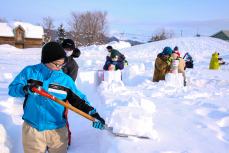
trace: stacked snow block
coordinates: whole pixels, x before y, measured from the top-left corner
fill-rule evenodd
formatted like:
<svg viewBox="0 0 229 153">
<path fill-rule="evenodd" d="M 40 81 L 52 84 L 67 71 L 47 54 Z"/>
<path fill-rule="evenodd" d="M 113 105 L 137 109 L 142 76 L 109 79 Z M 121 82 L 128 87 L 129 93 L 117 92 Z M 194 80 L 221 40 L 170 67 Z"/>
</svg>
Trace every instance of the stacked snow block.
<svg viewBox="0 0 229 153">
<path fill-rule="evenodd" d="M 97 75 L 98 84 L 99 84 L 103 81 L 105 81 L 109 83 L 116 82 L 120 82 L 122 79 L 122 72 L 120 70 L 114 71 L 110 71 L 98 70 Z"/>
<path fill-rule="evenodd" d="M 116 70 L 118 71 L 104 71 L 104 81 L 108 81 L 106 82 L 111 83 L 112 81 L 116 82 L 120 82 L 122 80 L 121 75 L 122 77 L 121 73 L 122 74 L 120 70 Z"/>
<path fill-rule="evenodd" d="M 166 85 L 169 86 L 179 88 L 184 86 L 184 79 L 182 75 L 182 73 L 168 73 L 168 75 L 167 73 L 165 77 Z"/>
</svg>

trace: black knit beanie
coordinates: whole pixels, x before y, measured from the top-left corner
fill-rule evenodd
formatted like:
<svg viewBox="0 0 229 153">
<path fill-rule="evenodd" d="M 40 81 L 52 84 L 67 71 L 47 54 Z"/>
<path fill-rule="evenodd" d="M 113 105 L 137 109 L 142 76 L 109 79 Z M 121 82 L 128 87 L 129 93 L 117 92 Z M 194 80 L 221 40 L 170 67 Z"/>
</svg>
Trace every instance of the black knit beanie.
<svg viewBox="0 0 229 153">
<path fill-rule="evenodd" d="M 107 46 L 106 48 L 110 50 L 114 49 L 113 48 L 112 46 Z"/>
<path fill-rule="evenodd" d="M 75 49 L 75 44 L 73 40 L 71 39 L 64 39 L 62 43 L 63 44 L 61 44 L 64 49 L 67 48 L 69 48 L 73 50 Z"/>
<path fill-rule="evenodd" d="M 48 42 L 48 43 L 44 45 L 42 49 L 41 62 L 45 64 L 48 63 L 53 62 L 53 61 L 61 59 L 66 57 L 66 54 L 63 48 L 56 42 Z"/>
</svg>

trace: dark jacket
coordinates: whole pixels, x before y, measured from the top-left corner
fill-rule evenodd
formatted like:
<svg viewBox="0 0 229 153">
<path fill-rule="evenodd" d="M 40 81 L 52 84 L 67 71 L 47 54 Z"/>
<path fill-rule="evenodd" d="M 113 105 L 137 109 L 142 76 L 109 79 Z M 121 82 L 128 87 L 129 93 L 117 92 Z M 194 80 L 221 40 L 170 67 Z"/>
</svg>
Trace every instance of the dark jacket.
<svg viewBox="0 0 229 153">
<path fill-rule="evenodd" d="M 124 61 L 125 60 L 125 56 L 117 50 L 113 49 L 112 51 L 111 49 L 111 55 L 114 51 L 115 53 L 118 57 L 118 61 Z"/>
<path fill-rule="evenodd" d="M 64 72 L 65 73 L 68 75 L 75 81 L 77 77 L 78 71 L 79 66 L 78 65 L 75 60 L 74 60 L 72 56 L 70 56 L 66 58 L 65 61 L 66 64 L 64 65 L 62 69 Z"/>
<path fill-rule="evenodd" d="M 75 81 L 77 77 L 78 71 L 79 66 L 78 65 L 76 61 L 75 62 L 74 58 L 78 58 L 80 56 L 81 52 L 78 48 L 75 48 L 73 51 L 72 55 L 66 58 L 65 61 L 66 64 L 64 65 L 62 69 L 64 72 L 65 73 L 68 75 Z"/>
<path fill-rule="evenodd" d="M 124 67 L 124 61 L 119 61 L 121 60 L 116 61 L 112 61 L 111 58 L 112 57 L 107 56 L 106 59 L 105 66 L 104 64 L 103 70 L 108 70 L 110 65 L 112 64 L 115 65 L 115 70 L 122 70 Z"/>
</svg>

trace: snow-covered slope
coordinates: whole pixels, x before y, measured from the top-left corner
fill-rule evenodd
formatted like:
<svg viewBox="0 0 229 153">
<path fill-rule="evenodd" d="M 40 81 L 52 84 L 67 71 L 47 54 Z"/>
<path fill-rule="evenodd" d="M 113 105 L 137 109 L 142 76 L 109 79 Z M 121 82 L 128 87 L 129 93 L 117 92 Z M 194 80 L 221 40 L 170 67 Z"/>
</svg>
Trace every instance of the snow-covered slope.
<svg viewBox="0 0 229 153">
<path fill-rule="evenodd" d="M 109 123 L 117 129 L 125 125 L 126 131 L 134 131 L 138 134 L 145 134 L 151 137 L 149 140 L 130 137 L 131 138 L 123 138 L 115 137 L 107 131 L 100 131 L 91 127 L 91 123 L 85 119 L 73 113 L 70 113 L 70 123 L 72 131 L 72 144 L 67 152 L 72 153 L 76 152 L 93 153 L 181 153 L 227 153 L 229 149 L 229 107 L 228 103 L 229 95 L 229 69 L 228 65 L 221 66 L 221 70 L 217 71 L 208 70 L 211 54 L 217 50 L 227 63 L 229 60 L 229 43 L 221 40 L 205 37 L 197 37 L 195 38 L 177 38 L 156 42 L 131 47 L 126 44 L 118 43 L 112 45 L 119 49 L 127 58 L 129 64 L 125 69 L 123 73 L 123 82 L 118 82 L 111 84 L 104 82 L 98 85 L 96 80 L 97 70 L 101 70 L 107 54 L 106 45 L 81 48 L 82 53 L 80 58 L 76 59 L 80 68 L 77 82 L 76 83 L 81 90 L 87 94 L 88 98 L 106 120 Z M 41 49 L 17 49 L 8 45 L 0 45 L 0 71 L 1 69 L 0 80 L 0 152 L 6 153 L 10 152 L 15 153 L 22 153 L 21 136 L 21 116 L 23 112 L 22 107 L 23 99 L 9 97 L 7 87 L 14 77 L 21 71 L 23 67 L 29 64 L 37 64 L 40 60 Z M 151 82 L 153 74 L 153 67 L 156 56 L 166 46 L 174 47 L 179 46 L 182 56 L 188 51 L 193 57 L 194 61 L 194 69 L 187 69 L 186 73 L 188 81 L 188 86 L 183 88 L 177 88 L 169 86 L 163 81 L 156 83 Z M 142 129 L 144 133 L 139 133 Z"/>
</svg>

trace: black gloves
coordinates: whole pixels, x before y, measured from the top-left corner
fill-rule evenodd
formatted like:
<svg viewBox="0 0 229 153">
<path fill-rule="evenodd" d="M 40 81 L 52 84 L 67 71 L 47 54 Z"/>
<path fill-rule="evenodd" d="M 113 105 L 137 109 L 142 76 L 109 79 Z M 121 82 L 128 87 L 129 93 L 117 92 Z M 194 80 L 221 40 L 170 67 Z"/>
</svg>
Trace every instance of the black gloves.
<svg viewBox="0 0 229 153">
<path fill-rule="evenodd" d="M 105 120 L 104 119 L 100 117 L 100 115 L 96 112 L 97 113 L 90 115 L 100 121 L 102 124 L 105 124 Z"/>
<path fill-rule="evenodd" d="M 92 115 L 90 115 L 98 120 L 99 121 L 94 121 L 92 125 L 93 127 L 98 129 L 103 130 L 105 127 L 105 120 L 104 119 L 100 117 L 98 113 L 96 113 Z"/>
<path fill-rule="evenodd" d="M 33 86 L 34 87 L 38 88 L 40 86 L 34 83 L 30 83 L 28 84 L 23 87 L 23 92 L 24 90 L 25 95 L 33 94 L 34 92 L 32 90 Z"/>
<path fill-rule="evenodd" d="M 96 121 L 94 121 L 92 125 L 93 127 L 98 129 L 103 130 L 105 127 L 105 120 L 102 118 L 100 116 L 96 111 L 95 109 L 94 109 L 90 111 L 89 114 L 90 115 L 96 119 L 98 120 Z"/>
</svg>

